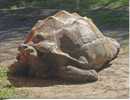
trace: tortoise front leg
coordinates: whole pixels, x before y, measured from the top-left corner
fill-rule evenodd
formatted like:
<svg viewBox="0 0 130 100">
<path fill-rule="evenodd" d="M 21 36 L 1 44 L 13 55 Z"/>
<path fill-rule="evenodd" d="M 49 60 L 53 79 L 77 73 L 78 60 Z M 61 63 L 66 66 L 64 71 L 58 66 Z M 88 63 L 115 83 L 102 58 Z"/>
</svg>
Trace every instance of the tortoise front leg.
<svg viewBox="0 0 130 100">
<path fill-rule="evenodd" d="M 87 65 L 89 64 L 83 61 L 81 61 L 72 57 L 68 54 L 62 51 L 58 48 L 56 43 L 53 41 L 43 41 L 36 44 L 31 45 L 39 51 L 43 53 L 44 54 L 48 53 L 49 54 L 50 54 L 56 58 L 57 60 L 58 58 L 58 62 L 63 64 L 63 62 L 64 62 L 71 65 L 75 66 L 79 68 L 85 69 L 89 69 L 91 68 Z"/>
<path fill-rule="evenodd" d="M 89 82 L 96 81 L 98 78 L 97 72 L 94 70 L 86 70 L 80 69 L 76 67 L 72 66 L 68 65 L 70 66 L 61 66 L 58 72 L 58 76 L 60 79 L 74 82 Z"/>
</svg>

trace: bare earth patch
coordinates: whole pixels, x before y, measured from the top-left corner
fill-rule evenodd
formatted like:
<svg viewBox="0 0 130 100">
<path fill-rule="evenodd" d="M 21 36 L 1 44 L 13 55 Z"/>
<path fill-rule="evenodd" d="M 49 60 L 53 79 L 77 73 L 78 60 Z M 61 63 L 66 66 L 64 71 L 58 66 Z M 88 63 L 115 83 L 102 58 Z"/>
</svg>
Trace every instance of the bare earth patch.
<svg viewBox="0 0 130 100">
<path fill-rule="evenodd" d="M 60 82 L 50 81 L 41 80 L 37 79 L 21 78 L 18 80 L 14 78 L 15 79 L 11 79 L 14 81 L 18 88 L 16 89 L 17 91 L 17 95 L 22 94 L 26 97 L 29 98 L 128 98 L 128 90 L 129 92 L 128 85 L 128 60 L 127 55 L 120 55 L 114 62 L 113 60 L 113 65 L 110 67 L 105 69 L 99 73 L 99 79 L 97 82 L 82 84 L 68 84 Z"/>
<path fill-rule="evenodd" d="M 124 49 L 124 47 L 128 47 L 128 33 L 127 31 L 123 31 L 117 30 L 115 31 L 105 31 L 107 36 L 108 35 L 110 36 L 114 34 L 110 34 L 112 33 L 116 33 L 112 37 L 116 38 L 121 44 L 122 48 L 121 47 L 121 51 L 117 59 L 116 59 L 112 62 L 112 66 L 109 67 L 99 72 L 99 77 L 98 81 L 92 83 L 80 84 L 68 84 L 63 82 L 55 81 L 51 80 L 53 81 L 39 79 L 29 78 L 25 78 L 21 77 L 21 78 L 12 77 L 11 76 L 10 81 L 16 88 L 16 92 L 17 98 L 128 98 L 129 94 L 128 79 L 129 75 L 128 56 L 128 48 Z M 24 28 L 23 30 L 12 30 L 4 31 L 4 35 L 2 34 L 3 32 L 0 33 L 0 56 L 1 54 L 0 61 L 0 65 L 5 66 L 9 65 L 10 64 L 14 61 L 15 61 L 15 57 L 17 53 L 17 49 L 16 48 L 18 44 L 22 42 L 25 35 L 21 34 L 21 32 L 24 33 L 26 32 Z M 14 35 L 17 34 L 16 36 Z"/>
</svg>

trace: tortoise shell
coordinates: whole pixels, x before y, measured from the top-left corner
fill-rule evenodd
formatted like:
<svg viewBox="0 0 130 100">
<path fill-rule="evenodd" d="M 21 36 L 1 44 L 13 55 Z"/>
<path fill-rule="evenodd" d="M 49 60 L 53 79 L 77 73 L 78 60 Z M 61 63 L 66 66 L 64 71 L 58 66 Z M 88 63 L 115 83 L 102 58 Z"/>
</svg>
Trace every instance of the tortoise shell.
<svg viewBox="0 0 130 100">
<path fill-rule="evenodd" d="M 111 61 L 115 58 L 116 58 L 119 52 L 120 46 L 120 44 L 115 40 L 109 37 L 104 36 L 102 32 L 98 29 L 91 19 L 86 17 L 83 17 L 76 13 L 70 13 L 66 11 L 61 11 L 52 16 L 50 16 L 43 20 L 40 20 L 36 23 L 27 37 L 24 43 L 30 43 L 28 42 L 38 43 L 41 41 L 47 41 L 56 45 L 54 46 L 50 46 L 51 49 L 55 49 L 53 47 L 57 48 L 54 50 L 58 52 L 56 53 L 59 54 L 64 53 L 70 55 L 68 56 L 77 59 L 75 60 L 80 60 L 84 61 L 90 66 L 94 69 L 98 69 L 100 68 Z M 38 51 L 43 52 L 43 49 L 45 46 L 44 42 L 43 44 L 39 44 L 39 45 L 35 47 Z"/>
</svg>

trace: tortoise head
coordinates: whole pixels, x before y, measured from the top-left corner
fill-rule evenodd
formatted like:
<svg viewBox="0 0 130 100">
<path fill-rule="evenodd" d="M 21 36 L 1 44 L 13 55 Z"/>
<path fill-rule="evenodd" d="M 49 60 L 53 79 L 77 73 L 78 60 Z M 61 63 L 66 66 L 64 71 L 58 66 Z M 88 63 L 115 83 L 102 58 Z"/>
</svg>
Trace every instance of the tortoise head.
<svg viewBox="0 0 130 100">
<path fill-rule="evenodd" d="M 22 44 L 18 47 L 18 51 L 21 52 L 31 55 L 37 55 L 37 52 L 35 48 L 27 44 Z"/>
</svg>

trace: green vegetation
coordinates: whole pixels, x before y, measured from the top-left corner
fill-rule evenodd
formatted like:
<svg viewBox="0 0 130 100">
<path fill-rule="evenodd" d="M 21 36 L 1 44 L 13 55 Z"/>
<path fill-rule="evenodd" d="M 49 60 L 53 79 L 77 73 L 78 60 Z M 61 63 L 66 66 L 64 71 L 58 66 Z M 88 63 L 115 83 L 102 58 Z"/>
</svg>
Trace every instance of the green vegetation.
<svg viewBox="0 0 130 100">
<path fill-rule="evenodd" d="M 113 10 L 105 9 L 103 10 L 99 10 L 95 12 L 96 11 L 91 11 L 87 12 L 87 14 L 86 15 L 91 18 L 93 19 L 93 20 L 97 25 L 98 26 L 100 27 L 98 28 L 103 27 L 112 28 L 110 29 L 115 28 L 128 28 L 129 24 L 128 25 L 129 20 L 129 16 L 127 11 Z"/>
<path fill-rule="evenodd" d="M 129 20 L 128 9 L 129 1 L 127 0 L 1 0 L 0 3 L 0 9 L 10 9 L 14 10 L 24 8 L 31 8 L 48 9 L 53 9 L 60 10 L 62 9 L 67 10 L 71 12 L 75 11 L 79 13 L 83 16 L 87 16 L 91 18 L 92 18 L 99 28 L 101 27 L 114 28 L 127 28 L 128 30 L 128 24 Z M 26 19 L 24 16 L 23 20 Z"/>
<path fill-rule="evenodd" d="M 101 9 L 105 8 L 116 9 L 123 8 L 128 6 L 128 2 L 130 1 L 127 0 L 2 0 L 0 1 L 2 4 L 1 3 L 0 8 L 9 8 L 13 7 L 11 8 L 15 7 L 13 8 L 18 7 L 16 8 L 23 7 L 38 7 L 53 9 L 68 9 L 72 10 L 77 9 L 77 10 L 79 9 L 83 10 L 81 9 L 86 9 L 90 10 L 95 9 Z"/>
<path fill-rule="evenodd" d="M 7 74 L 8 70 L 7 67 L 4 67 L 0 66 L 0 98 L 9 98 L 14 97 L 15 93 L 15 89 L 8 80 L 7 77 L 8 79 Z"/>
</svg>

